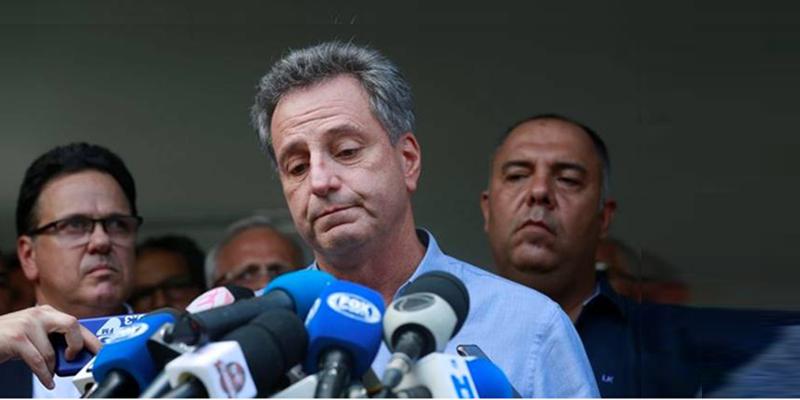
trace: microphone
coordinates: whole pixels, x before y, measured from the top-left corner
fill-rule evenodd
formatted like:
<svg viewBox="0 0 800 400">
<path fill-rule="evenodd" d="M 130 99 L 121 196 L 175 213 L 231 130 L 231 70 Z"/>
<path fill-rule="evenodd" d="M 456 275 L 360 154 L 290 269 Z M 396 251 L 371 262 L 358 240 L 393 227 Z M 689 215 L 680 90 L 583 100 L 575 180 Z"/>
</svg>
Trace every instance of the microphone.
<svg viewBox="0 0 800 400">
<path fill-rule="evenodd" d="M 454 355 L 441 353 L 432 353 L 417 361 L 410 373 L 405 375 L 394 394 L 398 397 L 459 398 L 510 398 L 514 397 L 512 386 L 503 372 L 497 366 L 487 359 L 466 358 Z"/>
<path fill-rule="evenodd" d="M 450 339 L 458 332 L 466 319 L 469 308 L 469 294 L 463 283 L 453 275 L 443 271 L 433 271 L 422 275 L 408 285 L 403 295 L 394 300 L 387 309 L 383 324 L 384 340 L 392 355 L 383 376 L 382 382 L 385 389 L 391 389 L 397 386 L 416 360 L 435 351 L 442 352 Z"/>
<path fill-rule="evenodd" d="M 217 339 L 228 332 L 245 324 L 266 310 L 279 308 L 293 311 L 302 318 L 306 316 L 314 301 L 326 286 L 336 279 L 326 272 L 315 270 L 303 270 L 281 275 L 269 283 L 262 296 L 240 301 L 233 304 L 183 316 L 165 336 L 166 342 L 178 342 L 190 345 L 201 345 L 211 340 Z"/>
<path fill-rule="evenodd" d="M 381 294 L 371 289 L 351 282 L 335 281 L 324 289 L 310 311 L 306 322 L 309 338 L 309 348 L 303 369 L 308 373 L 317 373 L 318 381 L 315 392 L 315 397 L 333 398 L 340 397 L 353 376 L 360 377 L 368 370 L 380 346 L 381 340 L 381 320 L 384 309 Z"/>
<path fill-rule="evenodd" d="M 226 286 L 212 288 L 196 298 L 187 306 L 186 310 L 191 313 L 195 313 L 230 304 L 240 300 L 251 298 L 255 295 L 250 289 L 235 285 L 224 285 Z M 159 368 L 163 368 L 167 363 L 180 355 L 194 350 L 194 346 L 187 346 L 180 343 L 167 343 L 164 339 L 165 332 L 172 328 L 173 324 L 167 323 L 154 334 L 150 338 L 147 343 L 147 348 L 156 364 Z M 165 373 L 162 371 L 156 375 L 148 388 L 141 392 L 140 398 L 153 398 L 160 397 L 171 389 L 169 381 Z"/>
<path fill-rule="evenodd" d="M 55 352 L 56 361 L 54 371 L 60 377 L 73 376 L 87 364 L 95 355 L 85 349 L 81 350 L 75 358 L 69 361 L 65 359 L 66 342 L 63 334 L 53 333 L 48 336 Z M 81 319 L 77 321 L 91 332 L 103 343 L 111 336 L 112 336 L 117 329 L 131 325 L 145 314 L 129 314 L 121 315 Z"/>
<path fill-rule="evenodd" d="M 213 288 L 205 292 L 193 300 L 187 307 L 188 313 L 198 313 L 232 304 L 239 301 L 249 299 L 253 297 L 253 292 L 249 289 L 234 285 L 225 285 L 227 286 Z M 159 366 L 163 366 L 173 359 L 186 352 L 194 350 L 194 347 L 186 345 L 180 342 L 168 342 L 166 339 L 173 328 L 175 324 L 166 324 L 157 332 L 151 337 L 147 344 L 149 350 L 153 358 Z M 185 314 L 180 317 L 185 319 Z"/>
<path fill-rule="evenodd" d="M 175 388 L 164 396 L 168 398 L 201 397 L 220 398 L 267 397 L 282 382 L 281 377 L 293 366 L 301 362 L 306 353 L 308 344 L 308 336 L 300 318 L 292 312 L 279 309 L 266 311 L 247 324 L 225 335 L 220 342 L 209 343 L 196 351 L 182 355 L 169 363 L 165 368 L 166 373 Z"/>
<path fill-rule="evenodd" d="M 161 309 L 147 314 L 134 324 L 117 330 L 114 335 L 108 338 L 104 346 L 96 357 L 92 371 L 95 381 L 99 382 L 96 389 L 89 397 L 93 398 L 122 397 L 135 397 L 153 378 L 157 374 L 156 366 L 146 346 L 147 339 L 163 325 L 175 320 L 178 311 L 168 309 Z"/>
<path fill-rule="evenodd" d="M 186 311 L 190 313 L 196 313 L 218 307 L 231 304 L 238 301 L 254 297 L 254 292 L 247 288 L 236 285 L 224 285 L 226 286 L 217 287 L 210 289 L 197 297 L 186 307 Z"/>
<path fill-rule="evenodd" d="M 317 374 L 313 374 L 304 377 L 279 392 L 272 395 L 271 398 L 310 398 L 314 396 L 319 379 Z M 372 369 L 368 369 L 359 382 L 355 380 L 356 384 L 349 386 L 347 394 L 343 397 L 352 398 L 366 398 L 371 397 L 381 391 L 380 382 Z"/>
<path fill-rule="evenodd" d="M 313 397 L 319 382 L 317 374 L 313 374 L 305 377 L 282 390 L 269 397 L 274 398 L 290 398 L 294 399 L 305 398 L 309 398 Z"/>
<path fill-rule="evenodd" d="M 94 363 L 96 358 L 94 356 L 84 367 L 73 376 L 72 381 L 73 385 L 75 386 L 82 398 L 90 395 L 93 390 L 95 383 L 94 377 L 92 373 Z"/>
<path fill-rule="evenodd" d="M 421 359 L 403 379 L 394 395 L 400 398 L 513 398 L 518 397 L 506 376 L 494 363 L 487 359 L 468 357 L 463 357 L 441 353 L 433 353 Z"/>
<path fill-rule="evenodd" d="M 432 353 L 418 360 L 410 372 L 404 375 L 402 380 L 396 387 L 398 397 L 410 397 L 410 393 L 421 392 L 420 387 L 427 389 L 433 398 L 478 398 L 478 392 L 466 359 L 459 356 L 441 353 Z"/>
<path fill-rule="evenodd" d="M 472 377 L 479 397 L 482 398 L 517 398 L 521 397 L 515 390 L 505 374 L 498 366 L 489 360 L 484 358 L 477 358 L 475 359 L 467 359 L 467 366 Z"/>
</svg>

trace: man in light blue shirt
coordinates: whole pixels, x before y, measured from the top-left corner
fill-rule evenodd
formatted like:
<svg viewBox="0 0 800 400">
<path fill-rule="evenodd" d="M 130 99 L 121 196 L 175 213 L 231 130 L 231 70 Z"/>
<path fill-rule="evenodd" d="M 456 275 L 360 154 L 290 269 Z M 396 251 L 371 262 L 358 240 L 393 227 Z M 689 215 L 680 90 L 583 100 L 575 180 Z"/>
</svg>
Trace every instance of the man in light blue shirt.
<svg viewBox="0 0 800 400">
<path fill-rule="evenodd" d="M 449 342 L 445 352 L 455 354 L 457 346 L 463 344 L 476 344 L 504 371 L 512 384 L 525 397 L 599 397 L 593 377 L 587 374 L 589 367 L 580 340 L 566 314 L 550 299 L 528 288 L 447 255 L 442 252 L 432 234 L 423 230 L 417 230 L 419 240 L 428 248 L 419 266 L 406 283 L 396 292 L 401 293 L 404 287 L 418 276 L 427 272 L 438 270 L 449 272 L 459 278 L 468 289 L 470 298 L 470 310 L 466 321 L 459 333 Z M 384 343 L 372 366 L 379 377 L 391 356 Z"/>
<path fill-rule="evenodd" d="M 262 144 L 276 166 L 284 194 L 297 230 L 313 249 L 317 267 L 343 279 L 359 283 L 377 290 L 388 305 L 406 284 L 420 274 L 434 270 L 444 270 L 461 279 L 469 290 L 471 307 L 465 324 L 445 350 L 452 353 L 458 344 L 477 344 L 506 374 L 516 389 L 525 397 L 575 397 L 598 396 L 596 384 L 582 345 L 570 321 L 557 305 L 539 293 L 443 254 L 430 233 L 416 230 L 411 204 L 421 170 L 421 151 L 413 133 L 414 117 L 410 87 L 394 64 L 375 50 L 349 43 L 330 42 L 293 51 L 277 62 L 261 80 L 252 113 L 253 121 Z M 373 364 L 379 374 L 383 370 L 389 355 L 384 346 Z"/>
</svg>

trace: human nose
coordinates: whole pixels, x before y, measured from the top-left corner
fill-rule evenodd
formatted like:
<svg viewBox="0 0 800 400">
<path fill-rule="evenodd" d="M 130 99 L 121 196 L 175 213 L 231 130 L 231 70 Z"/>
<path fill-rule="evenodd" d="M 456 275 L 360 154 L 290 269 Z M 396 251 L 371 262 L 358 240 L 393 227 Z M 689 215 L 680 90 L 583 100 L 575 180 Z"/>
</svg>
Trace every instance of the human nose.
<svg viewBox="0 0 800 400">
<path fill-rule="evenodd" d="M 103 224 L 98 221 L 94 223 L 94 224 L 89 237 L 88 249 L 90 253 L 107 253 L 110 249 L 110 238 L 103 225 Z"/>
<path fill-rule="evenodd" d="M 555 200 L 553 196 L 552 183 L 550 178 L 542 174 L 535 174 L 531 180 L 528 190 L 528 201 L 531 206 L 538 205 L 550 208 L 554 206 Z"/>
<path fill-rule="evenodd" d="M 327 196 L 329 192 L 338 190 L 341 186 L 341 182 L 337 174 L 335 166 L 328 160 L 321 156 L 313 157 L 312 155 L 309 174 L 311 185 L 312 193 L 319 197 L 323 197 Z"/>
</svg>

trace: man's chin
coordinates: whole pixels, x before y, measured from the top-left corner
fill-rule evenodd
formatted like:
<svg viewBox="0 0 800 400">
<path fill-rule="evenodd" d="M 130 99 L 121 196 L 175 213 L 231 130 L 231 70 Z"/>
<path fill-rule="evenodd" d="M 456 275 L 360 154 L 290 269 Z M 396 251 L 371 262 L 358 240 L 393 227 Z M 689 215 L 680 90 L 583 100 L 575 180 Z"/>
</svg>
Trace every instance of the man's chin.
<svg viewBox="0 0 800 400">
<path fill-rule="evenodd" d="M 522 273 L 535 274 L 545 274 L 550 273 L 556 270 L 558 266 L 557 258 L 552 253 L 544 251 L 522 251 L 513 253 L 510 261 L 516 270 Z"/>
<path fill-rule="evenodd" d="M 369 235 L 362 232 L 353 224 L 343 224 L 327 230 L 317 235 L 316 240 L 319 246 L 325 253 L 332 254 L 339 254 L 361 246 L 361 244 L 367 240 Z"/>
<path fill-rule="evenodd" d="M 90 298 L 97 307 L 102 308 L 117 307 L 121 305 L 125 299 L 126 294 L 124 290 L 123 285 L 110 282 L 103 282 L 93 288 L 89 295 Z"/>
</svg>

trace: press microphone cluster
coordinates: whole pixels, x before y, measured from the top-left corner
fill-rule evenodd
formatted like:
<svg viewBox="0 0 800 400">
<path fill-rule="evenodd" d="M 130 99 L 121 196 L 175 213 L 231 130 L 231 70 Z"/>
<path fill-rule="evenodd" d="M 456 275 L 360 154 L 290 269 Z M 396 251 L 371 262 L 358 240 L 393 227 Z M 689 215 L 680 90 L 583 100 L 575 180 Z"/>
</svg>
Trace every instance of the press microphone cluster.
<svg viewBox="0 0 800 400">
<path fill-rule="evenodd" d="M 237 294 L 239 288 L 216 288 L 200 296 L 184 312 L 161 310 L 145 315 L 136 323 L 112 335 L 88 368 L 96 386 L 88 395 L 94 398 L 126 397 L 167 398 L 207 397 L 247 398 L 256 397 L 306 397 L 329 398 L 352 397 L 512 397 L 514 392 L 501 370 L 489 360 L 442 353 L 464 324 L 469 310 L 469 294 L 462 282 L 453 275 L 443 272 L 424 273 L 408 285 L 399 297 L 385 307 L 380 293 L 361 285 L 336 279 L 323 271 L 305 270 L 278 276 L 255 298 L 250 291 Z M 383 343 L 392 354 L 381 379 L 375 376 L 371 367 Z M 78 375 L 85 382 L 87 371 L 81 371 Z"/>
<path fill-rule="evenodd" d="M 92 375 L 97 384 L 95 389 L 87 395 L 93 398 L 124 397 L 137 397 L 141 394 L 152 396 L 165 394 L 170 388 L 167 376 L 157 373 L 175 359 L 184 354 L 192 353 L 211 341 L 221 339 L 226 335 L 243 327 L 267 310 L 288 309 L 298 318 L 303 318 L 323 287 L 335 279 L 328 274 L 320 271 L 303 271 L 279 277 L 266 288 L 263 295 L 257 298 L 242 298 L 242 290 L 226 288 L 227 296 L 216 288 L 202 295 L 188 307 L 192 312 L 183 312 L 161 310 L 147 315 L 130 328 L 113 336 L 93 360 Z"/>
<path fill-rule="evenodd" d="M 164 395 L 165 398 L 218 398 L 222 397 L 237 398 L 265 397 L 273 393 L 288 370 L 302 360 L 307 351 L 308 337 L 302 321 L 296 314 L 282 309 L 266 310 L 245 325 L 236 329 L 222 337 L 220 341 L 210 343 L 193 352 L 184 354 L 167 364 L 165 370 L 174 389 Z"/>
</svg>

